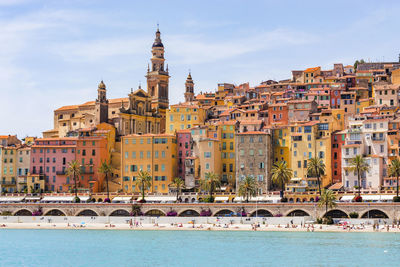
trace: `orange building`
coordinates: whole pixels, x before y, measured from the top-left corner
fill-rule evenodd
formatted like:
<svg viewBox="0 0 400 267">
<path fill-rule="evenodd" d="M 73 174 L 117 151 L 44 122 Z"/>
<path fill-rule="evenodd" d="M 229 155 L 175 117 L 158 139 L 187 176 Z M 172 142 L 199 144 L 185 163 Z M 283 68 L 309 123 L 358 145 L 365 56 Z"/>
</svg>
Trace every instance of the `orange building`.
<svg viewBox="0 0 400 267">
<path fill-rule="evenodd" d="M 82 136 L 77 140 L 76 155 L 76 159 L 81 166 L 81 173 L 79 181 L 79 187 L 82 188 L 88 189 L 92 192 L 100 192 L 105 191 L 105 183 L 103 186 L 104 175 L 98 172 L 100 165 L 105 161 L 109 162 L 110 156 L 109 151 L 107 148 L 107 138 L 100 136 Z M 71 188 L 75 185 L 71 184 Z M 74 182 L 71 180 L 72 184 Z"/>
<path fill-rule="evenodd" d="M 289 120 L 288 119 L 288 107 L 286 103 L 275 103 L 277 104 L 272 104 L 268 106 L 268 123 L 269 125 L 276 124 L 283 125 L 287 125 Z"/>
</svg>

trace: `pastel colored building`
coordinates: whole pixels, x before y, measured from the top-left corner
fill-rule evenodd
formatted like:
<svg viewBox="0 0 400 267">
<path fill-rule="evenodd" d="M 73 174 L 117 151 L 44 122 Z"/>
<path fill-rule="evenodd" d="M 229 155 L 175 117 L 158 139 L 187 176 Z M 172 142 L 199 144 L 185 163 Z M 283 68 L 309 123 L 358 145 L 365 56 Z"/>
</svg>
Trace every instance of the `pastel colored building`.
<svg viewBox="0 0 400 267">
<path fill-rule="evenodd" d="M 15 147 L 8 146 L 6 147 L 1 147 L 1 191 L 4 192 L 8 192 L 12 193 L 17 191 L 17 185 L 16 180 L 17 176 L 16 163 L 17 148 Z"/>
<path fill-rule="evenodd" d="M 169 186 L 177 175 L 177 140 L 175 135 L 163 134 L 151 134 L 139 135 L 133 134 L 131 135 L 123 136 L 121 142 L 121 146 L 122 179 L 121 183 L 123 191 L 127 193 L 140 192 L 140 188 L 136 186 L 136 179 L 140 170 L 147 171 L 152 178 L 151 188 L 149 188 L 149 192 L 154 193 L 169 193 Z"/>
<path fill-rule="evenodd" d="M 72 188 L 73 178 L 66 175 L 66 170 L 68 166 L 68 163 L 76 159 L 76 154 L 77 138 L 41 138 L 35 140 L 35 144 L 32 146 L 31 153 L 30 175 L 32 180 L 45 180 L 45 186 L 44 191 L 61 192 L 69 192 Z M 37 182 L 34 184 L 38 185 L 41 184 Z M 33 189 L 39 189 L 38 187 Z"/>
<path fill-rule="evenodd" d="M 188 129 L 192 128 L 196 126 L 203 125 L 206 117 L 206 113 L 204 109 L 198 106 L 191 103 L 182 103 L 184 104 L 171 105 L 167 112 L 166 123 L 167 127 L 165 132 L 169 134 L 174 134 L 176 131 L 181 130 Z"/>
<path fill-rule="evenodd" d="M 177 158 L 178 166 L 178 175 L 181 179 L 185 180 L 185 162 L 186 158 L 192 156 L 192 145 L 193 147 L 191 136 L 191 131 L 189 130 L 180 130 L 176 132 L 177 139 L 178 159 Z"/>
<path fill-rule="evenodd" d="M 105 162 L 110 163 L 110 156 L 109 152 L 107 148 L 107 138 L 100 136 L 83 136 L 78 138 L 77 142 L 76 151 L 76 158 L 77 162 L 81 165 L 81 176 L 80 174 L 78 185 L 81 190 L 88 190 L 91 192 L 103 192 L 107 190 L 103 185 L 104 178 L 104 174 L 99 173 L 98 171 L 102 163 Z M 72 189 L 74 185 L 74 181 L 70 181 L 70 185 Z"/>
<path fill-rule="evenodd" d="M 30 163 L 31 147 L 24 145 L 19 147 L 18 146 L 16 158 L 17 181 L 17 191 L 20 192 L 24 192 L 27 188 L 27 177 L 29 174 Z"/>
<path fill-rule="evenodd" d="M 226 185 L 233 181 L 236 181 L 236 172 L 235 155 L 236 151 L 235 140 L 236 131 L 238 127 L 238 123 L 234 121 L 227 121 L 218 123 L 219 138 L 221 141 L 221 162 L 222 166 L 221 179 L 223 184 Z"/>
<path fill-rule="evenodd" d="M 337 183 L 341 183 L 342 181 L 342 155 L 341 157 L 342 149 L 343 144 L 344 146 L 345 140 L 345 133 L 341 131 L 335 131 L 337 132 L 333 132 L 331 136 L 332 140 L 332 163 L 331 161 L 332 167 L 332 181 L 334 184 Z"/>
</svg>

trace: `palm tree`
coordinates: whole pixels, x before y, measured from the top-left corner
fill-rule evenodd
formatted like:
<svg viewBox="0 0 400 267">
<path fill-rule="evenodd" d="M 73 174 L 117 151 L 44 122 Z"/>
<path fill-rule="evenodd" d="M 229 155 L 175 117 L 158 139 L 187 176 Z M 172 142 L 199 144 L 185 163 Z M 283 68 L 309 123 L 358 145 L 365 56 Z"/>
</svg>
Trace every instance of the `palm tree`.
<svg viewBox="0 0 400 267">
<path fill-rule="evenodd" d="M 81 167 L 78 162 L 79 161 L 74 160 L 70 162 L 69 161 L 68 166 L 66 172 L 67 176 L 72 177 L 73 177 L 74 181 L 75 201 L 78 202 L 80 201 L 77 194 L 77 178 L 81 173 Z"/>
<path fill-rule="evenodd" d="M 358 196 L 361 196 L 361 174 L 370 170 L 370 166 L 367 163 L 365 159 L 362 155 L 356 155 L 354 158 L 350 159 L 349 165 L 351 166 L 347 169 L 350 171 L 356 172 L 357 173 L 358 183 Z"/>
<path fill-rule="evenodd" d="M 318 190 L 320 197 L 321 195 L 321 184 L 320 180 L 321 176 L 325 174 L 325 165 L 321 158 L 317 157 L 313 157 L 315 158 L 311 158 L 308 160 L 307 173 L 309 177 L 315 177 L 317 178 Z"/>
<path fill-rule="evenodd" d="M 175 177 L 172 182 L 171 185 L 171 186 L 176 188 L 177 192 L 176 193 L 176 201 L 178 201 L 179 195 L 181 193 L 181 189 L 185 187 L 185 181 L 178 177 Z"/>
<path fill-rule="evenodd" d="M 202 189 L 208 192 L 209 192 L 209 201 L 212 202 L 213 202 L 213 194 L 215 190 L 221 187 L 221 181 L 218 175 L 214 173 L 210 172 L 206 172 L 208 173 L 205 173 L 205 179 L 200 181 L 200 185 Z"/>
<path fill-rule="evenodd" d="M 136 186 L 138 186 L 142 194 L 142 202 L 145 202 L 145 191 L 150 187 L 152 182 L 152 178 L 147 171 L 140 170 L 138 174 L 138 176 L 136 180 Z"/>
<path fill-rule="evenodd" d="M 285 183 L 287 183 L 291 179 L 293 175 L 293 171 L 289 168 L 288 167 L 286 162 L 284 161 L 280 161 L 280 162 L 274 165 L 271 171 L 272 173 L 272 180 L 275 184 L 279 184 L 281 185 L 281 189 L 280 196 L 283 200 L 284 195 Z"/>
<path fill-rule="evenodd" d="M 325 210 L 325 215 L 328 211 L 328 208 L 331 209 L 335 207 L 336 205 L 336 201 L 335 203 L 336 197 L 331 189 L 329 190 L 323 189 L 320 199 L 318 203 L 319 207 L 321 207 L 325 206 L 326 212 Z"/>
<path fill-rule="evenodd" d="M 103 161 L 100 166 L 98 170 L 98 172 L 104 174 L 105 176 L 106 183 L 107 195 L 107 199 L 110 200 L 109 191 L 109 183 L 108 178 L 112 173 L 112 169 L 111 164 L 109 164 L 105 161 Z"/>
<path fill-rule="evenodd" d="M 254 178 L 250 176 L 246 176 L 244 180 L 240 182 L 239 187 L 238 194 L 240 197 L 244 197 L 246 198 L 246 202 L 249 202 L 249 197 L 258 195 L 257 194 L 258 188 L 258 184 Z"/>
<path fill-rule="evenodd" d="M 400 160 L 397 158 L 396 158 L 392 160 L 389 167 L 389 176 L 392 177 L 396 177 L 397 180 L 396 185 L 396 199 L 400 198 L 399 197 L 399 186 L 400 168 Z"/>
</svg>

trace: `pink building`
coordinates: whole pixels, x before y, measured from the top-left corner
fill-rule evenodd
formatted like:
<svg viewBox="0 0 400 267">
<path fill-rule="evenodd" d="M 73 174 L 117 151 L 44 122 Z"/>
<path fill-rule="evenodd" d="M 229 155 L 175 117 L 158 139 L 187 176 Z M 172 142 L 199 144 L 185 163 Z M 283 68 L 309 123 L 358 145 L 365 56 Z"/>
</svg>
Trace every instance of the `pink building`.
<svg viewBox="0 0 400 267">
<path fill-rule="evenodd" d="M 73 161 L 76 157 L 76 152 L 77 138 L 42 138 L 40 139 L 36 139 L 31 151 L 31 160 L 30 167 L 31 175 L 40 177 L 45 180 L 45 191 L 53 191 L 64 192 L 68 191 L 67 185 L 74 182 L 69 180 L 70 178 L 66 177 L 65 172 L 69 162 Z"/>
<path fill-rule="evenodd" d="M 191 131 L 189 130 L 180 130 L 178 131 L 177 132 L 177 138 L 178 158 L 178 177 L 179 177 L 184 180 L 185 178 L 185 159 L 190 156 L 191 156 L 192 144 L 191 135 Z"/>
</svg>

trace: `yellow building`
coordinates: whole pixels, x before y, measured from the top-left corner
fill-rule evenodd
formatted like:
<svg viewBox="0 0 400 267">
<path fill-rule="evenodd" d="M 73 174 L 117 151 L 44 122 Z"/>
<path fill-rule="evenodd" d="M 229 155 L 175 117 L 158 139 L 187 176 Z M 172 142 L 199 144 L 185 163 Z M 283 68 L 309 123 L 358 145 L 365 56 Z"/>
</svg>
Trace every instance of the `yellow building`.
<svg viewBox="0 0 400 267">
<path fill-rule="evenodd" d="M 175 135 L 163 134 L 149 134 L 141 135 L 131 134 L 133 135 L 123 136 L 121 142 L 121 151 L 122 179 L 121 183 L 123 191 L 128 193 L 139 192 L 141 191 L 135 184 L 138 173 L 140 170 L 147 171 L 152 177 L 152 184 L 148 192 L 155 193 L 169 193 L 169 186 L 177 174 L 177 144 Z"/>
<path fill-rule="evenodd" d="M 17 178 L 17 169 L 16 165 L 17 159 L 17 148 L 15 147 L 0 147 L 1 155 L 0 160 L 1 158 L 1 164 L 0 162 L 1 170 L 1 192 L 7 192 L 12 193 L 17 191 L 16 176 Z"/>
<path fill-rule="evenodd" d="M 395 69 L 397 70 L 393 70 L 391 76 L 391 80 L 392 84 L 400 84 L 400 69 Z"/>
<path fill-rule="evenodd" d="M 221 141 L 221 161 L 222 167 L 221 178 L 223 183 L 227 184 L 231 181 L 235 181 L 236 178 L 235 173 L 236 164 L 235 166 L 235 135 L 237 124 L 235 121 L 226 121 L 218 123 L 219 138 Z"/>
<path fill-rule="evenodd" d="M 290 127 L 288 126 L 278 126 L 274 128 L 272 128 L 273 138 L 272 142 L 273 152 L 273 160 L 274 164 L 279 163 L 280 161 L 284 161 L 289 165 L 287 166 L 291 166 L 291 159 L 290 150 L 291 142 Z"/>
<path fill-rule="evenodd" d="M 326 167 L 325 176 L 321 178 L 321 186 L 325 186 L 329 184 L 331 180 L 331 137 L 325 132 L 329 131 L 329 123 L 320 123 L 316 121 L 310 121 L 312 122 L 298 123 L 290 125 L 291 137 L 290 155 L 292 161 L 290 167 L 293 171 L 293 177 L 302 179 L 307 181 L 308 188 L 311 190 L 317 190 L 317 182 L 315 178 L 311 177 L 307 177 L 307 168 L 309 159 L 315 157 L 321 158 Z"/>
<path fill-rule="evenodd" d="M 203 125 L 206 117 L 206 113 L 204 109 L 193 104 L 189 103 L 184 103 L 182 104 L 173 105 L 167 110 L 166 123 L 166 133 L 173 134 L 177 131 L 180 130 L 188 129 L 192 128 L 196 126 Z"/>
</svg>

